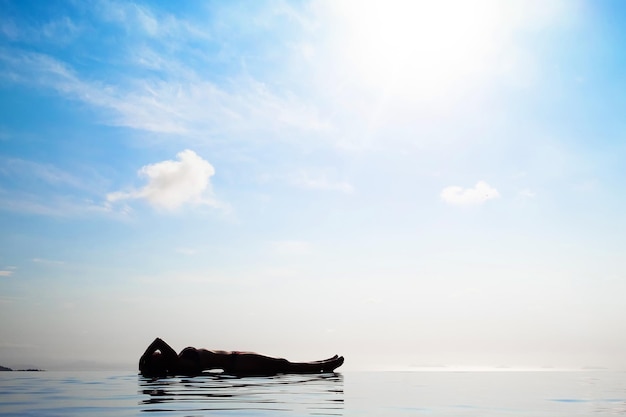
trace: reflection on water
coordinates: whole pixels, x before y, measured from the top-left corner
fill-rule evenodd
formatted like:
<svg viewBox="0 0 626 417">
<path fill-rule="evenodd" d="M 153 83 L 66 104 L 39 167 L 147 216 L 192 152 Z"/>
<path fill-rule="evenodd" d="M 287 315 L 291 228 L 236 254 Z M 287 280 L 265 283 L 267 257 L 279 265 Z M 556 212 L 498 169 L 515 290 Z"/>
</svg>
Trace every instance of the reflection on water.
<svg viewBox="0 0 626 417">
<path fill-rule="evenodd" d="M 129 417 L 146 416 L 146 412 L 157 413 L 157 417 L 270 417 L 338 416 L 351 417 L 410 417 L 417 416 L 444 417 L 558 417 L 583 416 L 605 417 L 626 416 L 626 373 L 622 372 L 348 372 L 341 374 L 311 375 L 285 375 L 268 378 L 238 378 L 220 375 L 208 375 L 192 378 L 145 379 L 136 373 L 102 372 L 0 372 L 0 417 L 24 416 L 29 417 Z"/>
<path fill-rule="evenodd" d="M 343 395 L 343 378 L 341 374 L 287 375 L 280 375 L 269 377 L 236 377 L 219 374 L 207 374 L 191 378 L 176 378 L 152 379 L 140 377 L 139 388 L 142 399 L 140 405 L 143 412 L 195 412 L 218 411 L 222 414 L 241 414 L 274 415 L 278 412 L 286 412 L 291 416 L 295 415 L 338 416 L 343 415 L 344 400 Z"/>
</svg>

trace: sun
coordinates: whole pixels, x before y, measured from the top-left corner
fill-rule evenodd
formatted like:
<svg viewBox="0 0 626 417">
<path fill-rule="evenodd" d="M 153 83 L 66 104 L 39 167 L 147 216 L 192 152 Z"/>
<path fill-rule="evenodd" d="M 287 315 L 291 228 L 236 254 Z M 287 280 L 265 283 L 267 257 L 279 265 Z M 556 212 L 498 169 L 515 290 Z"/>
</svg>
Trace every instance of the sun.
<svg viewBox="0 0 626 417">
<path fill-rule="evenodd" d="M 491 1 L 453 1 L 449 0 L 427 1 L 408 0 L 382 1 L 354 1 L 337 1 L 334 6 L 343 23 L 342 33 L 339 39 L 343 62 L 350 67 L 358 81 L 371 88 L 380 88 L 400 94 L 419 95 L 426 97 L 442 94 L 484 73 L 495 53 L 502 43 L 501 27 L 507 22 L 498 3 Z"/>
</svg>

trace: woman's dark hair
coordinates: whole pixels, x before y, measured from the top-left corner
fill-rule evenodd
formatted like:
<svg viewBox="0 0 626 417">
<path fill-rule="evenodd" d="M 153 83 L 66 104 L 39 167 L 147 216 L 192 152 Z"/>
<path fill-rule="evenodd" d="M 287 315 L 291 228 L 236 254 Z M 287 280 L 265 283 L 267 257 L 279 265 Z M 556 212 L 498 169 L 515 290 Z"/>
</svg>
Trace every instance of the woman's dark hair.
<svg viewBox="0 0 626 417">
<path fill-rule="evenodd" d="M 140 359 L 139 368 L 142 375 L 147 376 L 165 376 L 168 374 L 167 363 L 163 355 L 159 352 L 154 352 L 153 354 L 148 356 L 144 356 Z"/>
</svg>

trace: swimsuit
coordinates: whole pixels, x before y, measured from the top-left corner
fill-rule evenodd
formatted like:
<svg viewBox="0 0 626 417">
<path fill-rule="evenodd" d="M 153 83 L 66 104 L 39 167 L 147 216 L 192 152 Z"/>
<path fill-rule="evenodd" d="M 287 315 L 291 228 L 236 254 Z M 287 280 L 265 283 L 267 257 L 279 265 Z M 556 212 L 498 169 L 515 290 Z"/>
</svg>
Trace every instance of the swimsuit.
<svg viewBox="0 0 626 417">
<path fill-rule="evenodd" d="M 190 347 L 188 347 L 182 350 L 179 356 L 182 359 L 191 360 L 189 361 L 199 362 L 200 358 L 199 354 L 196 348 Z"/>
<path fill-rule="evenodd" d="M 235 372 L 237 359 L 240 354 L 242 354 L 242 352 L 236 351 L 232 351 L 229 355 L 229 367 L 228 372 Z"/>
</svg>

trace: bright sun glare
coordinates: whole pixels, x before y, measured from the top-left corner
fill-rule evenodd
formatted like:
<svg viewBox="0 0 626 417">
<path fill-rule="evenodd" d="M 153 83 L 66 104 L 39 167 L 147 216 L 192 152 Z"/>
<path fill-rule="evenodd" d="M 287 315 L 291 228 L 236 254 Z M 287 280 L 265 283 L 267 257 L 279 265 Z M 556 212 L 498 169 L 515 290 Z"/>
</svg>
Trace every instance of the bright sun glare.
<svg viewBox="0 0 626 417">
<path fill-rule="evenodd" d="M 349 64 L 354 66 L 354 72 L 366 86 L 391 90 L 395 93 L 430 96 L 441 94 L 482 73 L 490 58 L 498 49 L 502 40 L 501 28 L 504 22 L 497 3 L 490 1 L 361 1 L 355 0 L 335 3 L 336 11 L 345 23 L 342 49 Z"/>
</svg>

